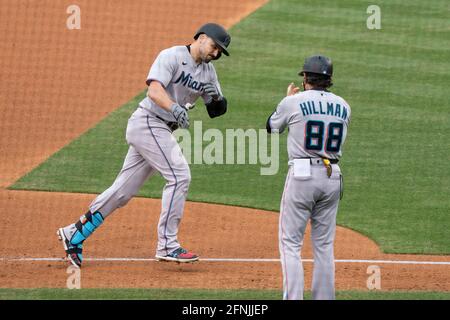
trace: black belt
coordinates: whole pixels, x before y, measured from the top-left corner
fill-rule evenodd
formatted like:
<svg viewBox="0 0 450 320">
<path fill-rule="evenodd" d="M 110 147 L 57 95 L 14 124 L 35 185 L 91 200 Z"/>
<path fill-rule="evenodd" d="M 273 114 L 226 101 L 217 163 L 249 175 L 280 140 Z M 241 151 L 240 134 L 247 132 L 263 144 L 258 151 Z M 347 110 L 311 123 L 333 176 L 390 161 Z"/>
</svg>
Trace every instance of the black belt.
<svg viewBox="0 0 450 320">
<path fill-rule="evenodd" d="M 314 159 L 315 160 L 318 161 L 319 164 L 320 160 L 321 159 L 325 159 L 327 158 L 322 158 L 316 157 L 318 158 L 300 158 L 303 159 L 310 159 L 311 164 L 313 164 Z M 340 161 L 337 159 L 327 159 L 329 160 L 331 164 L 336 164 Z"/>
<path fill-rule="evenodd" d="M 157 115 L 155 115 L 158 119 L 162 121 L 168 126 L 171 131 L 174 131 L 179 128 L 179 126 L 177 122 L 174 122 L 168 121 L 162 118 Z"/>
</svg>

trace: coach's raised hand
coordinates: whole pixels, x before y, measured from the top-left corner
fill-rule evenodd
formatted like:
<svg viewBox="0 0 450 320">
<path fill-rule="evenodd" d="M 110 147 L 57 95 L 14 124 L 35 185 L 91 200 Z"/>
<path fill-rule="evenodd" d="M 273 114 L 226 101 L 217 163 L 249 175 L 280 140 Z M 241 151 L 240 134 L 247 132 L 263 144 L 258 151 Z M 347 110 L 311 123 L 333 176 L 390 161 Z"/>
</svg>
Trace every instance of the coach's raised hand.
<svg viewBox="0 0 450 320">
<path fill-rule="evenodd" d="M 297 94 L 300 90 L 300 88 L 295 86 L 294 82 L 290 83 L 287 89 L 287 94 L 285 95 L 289 96 Z"/>
</svg>

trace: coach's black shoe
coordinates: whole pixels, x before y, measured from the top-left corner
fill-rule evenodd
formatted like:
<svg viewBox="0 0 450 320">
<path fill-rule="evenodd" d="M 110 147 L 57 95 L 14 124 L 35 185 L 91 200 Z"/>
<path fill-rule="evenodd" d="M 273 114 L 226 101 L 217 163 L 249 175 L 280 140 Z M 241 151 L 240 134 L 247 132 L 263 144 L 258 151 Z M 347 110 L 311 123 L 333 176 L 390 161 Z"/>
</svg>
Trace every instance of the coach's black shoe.
<svg viewBox="0 0 450 320">
<path fill-rule="evenodd" d="M 59 228 L 57 232 L 57 235 L 60 241 L 62 241 L 66 254 L 66 259 L 73 265 L 81 269 L 82 259 L 83 261 L 82 252 L 83 248 L 81 243 L 75 246 L 71 244 L 66 235 L 63 228 Z"/>
</svg>

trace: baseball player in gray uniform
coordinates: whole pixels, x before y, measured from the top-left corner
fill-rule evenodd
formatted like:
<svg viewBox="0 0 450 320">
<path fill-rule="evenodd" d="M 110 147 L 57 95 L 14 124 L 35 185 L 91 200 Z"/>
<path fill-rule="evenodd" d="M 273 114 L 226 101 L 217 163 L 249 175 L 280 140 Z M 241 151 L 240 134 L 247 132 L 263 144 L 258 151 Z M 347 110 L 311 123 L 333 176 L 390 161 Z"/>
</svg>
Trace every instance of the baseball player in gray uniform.
<svg viewBox="0 0 450 320">
<path fill-rule="evenodd" d="M 228 56 L 227 48 L 230 44 L 231 38 L 227 31 L 219 24 L 209 23 L 202 26 L 195 35 L 193 44 L 185 46 L 175 46 L 161 51 L 151 67 L 147 77 L 148 93 L 128 120 L 126 138 L 129 148 L 122 168 L 113 184 L 90 204 L 89 211 L 76 222 L 58 230 L 57 235 L 62 242 L 68 259 L 74 265 L 81 268 L 83 243 L 103 222 L 114 210 L 125 205 L 139 190 L 145 181 L 159 171 L 166 181 L 162 196 L 162 206 L 158 227 L 158 243 L 155 256 L 157 260 L 183 262 L 192 262 L 200 259 L 197 255 L 183 248 L 178 241 L 177 236 L 179 225 L 183 215 L 185 202 L 191 178 L 188 164 L 172 132 L 178 128 L 189 128 L 188 111 L 199 97 L 203 97 L 209 117 L 213 118 L 224 114 L 227 109 L 227 101 L 222 93 L 215 69 L 211 61 L 219 59 L 222 53 Z"/>
<path fill-rule="evenodd" d="M 292 83 L 288 87 L 287 96 L 280 102 L 275 111 L 269 118 L 266 125 L 268 132 L 283 132 L 286 127 L 288 128 L 287 146 L 289 159 L 289 168 L 281 201 L 279 223 L 279 247 L 283 278 L 283 300 L 303 300 L 304 282 L 304 273 L 301 258 L 301 253 L 306 225 L 311 220 L 311 235 L 314 258 L 314 265 L 312 285 L 312 299 L 325 299 L 330 300 L 335 298 L 334 277 L 334 243 L 338 205 L 342 194 L 342 177 L 338 162 L 342 154 L 342 147 L 346 138 L 351 112 L 350 107 L 344 99 L 326 90 L 332 85 L 332 61 L 324 56 L 319 55 L 307 58 L 299 75 L 303 76 L 303 92 Z"/>
</svg>

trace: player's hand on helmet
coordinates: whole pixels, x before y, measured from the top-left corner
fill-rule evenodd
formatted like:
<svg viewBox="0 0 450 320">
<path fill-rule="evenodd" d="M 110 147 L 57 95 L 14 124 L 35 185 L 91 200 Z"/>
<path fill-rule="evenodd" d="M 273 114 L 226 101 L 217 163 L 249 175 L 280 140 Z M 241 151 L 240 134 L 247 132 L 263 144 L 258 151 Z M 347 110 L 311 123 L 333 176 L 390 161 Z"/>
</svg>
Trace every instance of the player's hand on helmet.
<svg viewBox="0 0 450 320">
<path fill-rule="evenodd" d="M 189 117 L 186 108 L 176 103 L 172 105 L 171 110 L 180 128 L 186 129 L 189 128 Z"/>
<path fill-rule="evenodd" d="M 292 84 L 291 82 L 287 89 L 287 94 L 285 95 L 289 96 L 297 94 L 300 90 L 300 88 L 295 86 L 295 85 L 292 81 Z"/>
<path fill-rule="evenodd" d="M 216 85 L 212 83 L 207 83 L 204 85 L 204 89 L 205 93 L 209 95 L 215 101 L 219 101 L 223 100 L 223 97 L 221 96 L 219 91 Z"/>
</svg>

